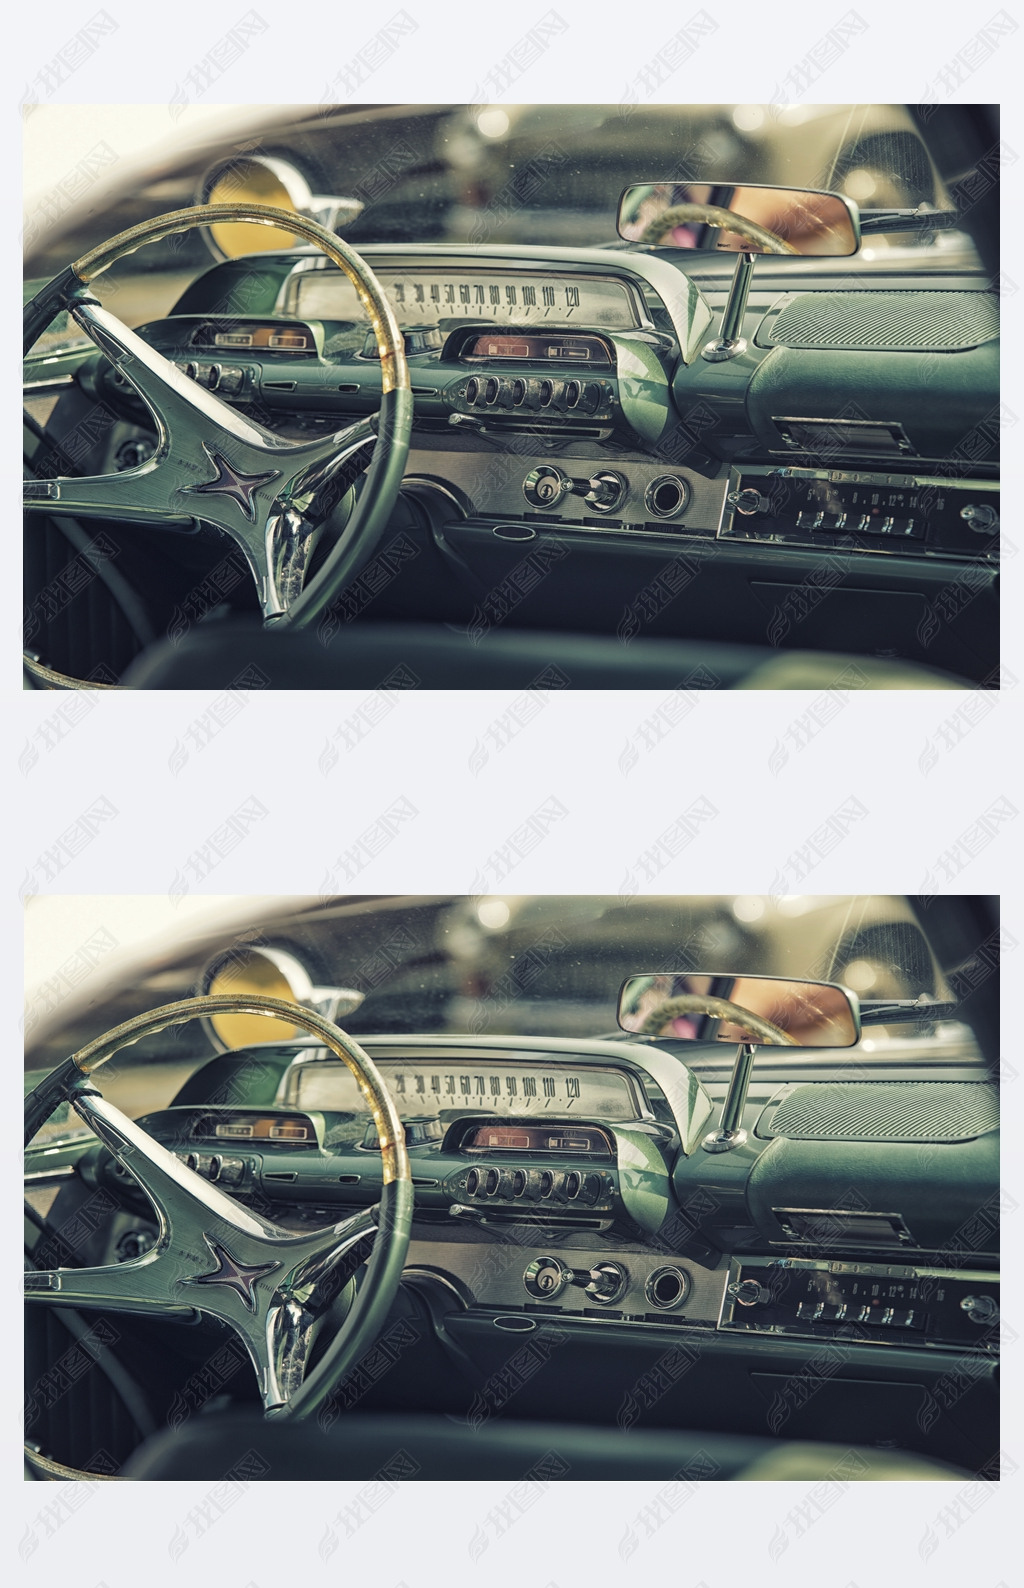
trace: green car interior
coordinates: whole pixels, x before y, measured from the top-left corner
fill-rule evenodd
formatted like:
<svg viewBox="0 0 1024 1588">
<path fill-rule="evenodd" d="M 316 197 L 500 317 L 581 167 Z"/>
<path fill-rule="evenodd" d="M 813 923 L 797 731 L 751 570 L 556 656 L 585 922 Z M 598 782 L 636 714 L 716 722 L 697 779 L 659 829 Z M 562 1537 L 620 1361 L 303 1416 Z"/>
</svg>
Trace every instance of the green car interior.
<svg viewBox="0 0 1024 1588">
<path fill-rule="evenodd" d="M 546 1477 L 984 1481 L 999 1476 L 998 912 L 987 896 L 394 896 L 236 900 L 216 929 L 174 925 L 115 965 L 97 931 L 30 1004 L 26 1066 L 26 1467 L 32 1478 L 219 1479 L 255 1450 L 265 1465 L 245 1478 L 368 1479 L 400 1450 L 406 1479 L 510 1479 L 544 1467 Z"/>
<path fill-rule="evenodd" d="M 997 114 L 994 106 L 309 106 L 161 156 L 148 174 L 90 189 L 78 203 L 28 219 L 25 292 L 25 687 L 550 688 L 955 688 L 998 687 L 999 296 Z"/>
</svg>

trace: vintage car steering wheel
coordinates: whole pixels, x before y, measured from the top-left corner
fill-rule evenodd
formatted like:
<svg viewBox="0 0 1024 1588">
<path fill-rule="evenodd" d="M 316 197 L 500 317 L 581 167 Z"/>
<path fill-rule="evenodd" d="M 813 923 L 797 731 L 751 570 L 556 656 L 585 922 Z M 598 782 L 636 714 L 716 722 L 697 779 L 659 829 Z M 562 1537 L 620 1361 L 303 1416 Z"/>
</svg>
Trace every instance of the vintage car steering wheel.
<svg viewBox="0 0 1024 1588">
<path fill-rule="evenodd" d="M 764 247 L 770 254 L 798 254 L 798 250 L 775 233 L 744 217 L 719 206 L 699 203 L 681 203 L 670 207 L 650 221 L 639 239 L 642 244 L 657 244 L 665 234 L 676 226 L 689 223 L 701 223 L 733 232 Z"/>
<path fill-rule="evenodd" d="M 719 1019 L 726 1019 L 747 1028 L 763 1040 L 775 1045 L 800 1045 L 790 1035 L 756 1014 L 724 999 L 702 995 L 681 995 L 667 1000 L 647 1015 L 640 1029 L 641 1034 L 656 1035 L 664 1025 L 675 1018 L 694 1013 L 707 1014 Z"/>
<path fill-rule="evenodd" d="M 25 481 L 25 507 L 48 512 L 166 526 L 202 519 L 222 529 L 244 553 L 265 621 L 300 628 L 310 625 L 358 573 L 385 530 L 401 487 L 411 432 L 413 402 L 403 336 L 381 286 L 359 254 L 328 229 L 296 213 L 256 204 L 226 203 L 174 211 L 131 228 L 80 257 L 31 300 L 24 312 L 25 355 L 55 315 L 65 309 L 150 408 L 159 438 L 152 458 L 113 475 Z M 143 245 L 195 227 L 240 220 L 282 228 L 316 245 L 352 282 L 371 323 L 380 356 L 382 395 L 380 411 L 328 436 L 296 443 L 281 438 L 195 383 L 99 303 L 87 286 L 117 261 Z M 376 440 L 364 487 L 344 531 L 309 585 L 303 587 L 318 532 L 340 495 L 336 476 L 360 448 Z"/>
<path fill-rule="evenodd" d="M 198 1312 L 220 1319 L 240 1338 L 254 1366 L 266 1414 L 306 1419 L 321 1407 L 377 1337 L 396 1294 L 408 1248 L 414 1195 L 403 1127 L 380 1074 L 359 1044 L 324 1017 L 284 1000 L 259 996 L 227 995 L 191 997 L 131 1019 L 94 1040 L 57 1067 L 25 1100 L 26 1145 L 56 1106 L 66 1099 L 152 1200 L 160 1228 L 155 1246 L 142 1255 L 114 1265 L 26 1271 L 26 1300 L 69 1306 L 185 1317 Z M 382 1189 L 379 1203 L 326 1228 L 301 1234 L 279 1228 L 203 1178 L 100 1095 L 89 1078 L 116 1051 L 152 1033 L 193 1019 L 228 1012 L 282 1018 L 311 1032 L 349 1067 L 372 1114 L 382 1156 Z M 306 1374 L 318 1321 L 333 1296 L 332 1270 L 358 1243 L 374 1237 L 364 1278 L 349 1312 L 315 1368 Z"/>
</svg>

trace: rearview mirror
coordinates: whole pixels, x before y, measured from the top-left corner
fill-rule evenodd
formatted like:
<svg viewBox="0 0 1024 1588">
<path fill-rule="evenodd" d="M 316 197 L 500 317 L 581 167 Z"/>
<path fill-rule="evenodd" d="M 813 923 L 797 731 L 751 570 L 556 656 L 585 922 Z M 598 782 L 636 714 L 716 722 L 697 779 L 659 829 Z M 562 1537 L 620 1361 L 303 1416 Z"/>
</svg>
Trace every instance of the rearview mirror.
<svg viewBox="0 0 1024 1588">
<path fill-rule="evenodd" d="M 861 1036 L 857 997 L 839 984 L 772 977 L 692 972 L 661 972 L 634 975 L 626 980 L 619 994 L 618 1023 L 624 1030 L 637 1034 L 703 1042 L 718 1041 L 738 1044 L 825 1047 L 853 1046 Z"/>
<path fill-rule="evenodd" d="M 633 185 L 620 195 L 617 224 L 620 237 L 638 243 L 679 248 L 796 256 L 847 256 L 857 252 L 860 242 L 859 213 L 855 204 L 840 194 L 819 190 L 772 187 L 746 183 L 742 185 L 665 181 Z"/>
</svg>

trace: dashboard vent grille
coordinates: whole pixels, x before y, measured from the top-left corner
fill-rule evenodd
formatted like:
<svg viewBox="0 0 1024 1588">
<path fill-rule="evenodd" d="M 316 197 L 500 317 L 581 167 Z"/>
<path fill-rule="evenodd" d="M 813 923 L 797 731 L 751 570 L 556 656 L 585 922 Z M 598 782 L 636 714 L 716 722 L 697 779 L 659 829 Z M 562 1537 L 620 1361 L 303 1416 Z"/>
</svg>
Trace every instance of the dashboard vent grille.
<svg viewBox="0 0 1024 1588">
<path fill-rule="evenodd" d="M 769 1103 L 758 1123 L 757 1135 L 798 1140 L 823 1139 L 867 1141 L 946 1142 L 969 1140 L 998 1128 L 998 1095 L 995 1088 L 985 1083 L 864 1082 L 843 1084 L 809 1084 L 798 1086 L 775 1103 Z"/>
<path fill-rule="evenodd" d="M 912 352 L 962 351 L 994 339 L 999 335 L 998 302 L 992 295 L 982 292 L 924 291 L 804 293 L 782 307 L 773 321 L 769 314 L 756 337 L 759 345 L 825 350 Z"/>
</svg>

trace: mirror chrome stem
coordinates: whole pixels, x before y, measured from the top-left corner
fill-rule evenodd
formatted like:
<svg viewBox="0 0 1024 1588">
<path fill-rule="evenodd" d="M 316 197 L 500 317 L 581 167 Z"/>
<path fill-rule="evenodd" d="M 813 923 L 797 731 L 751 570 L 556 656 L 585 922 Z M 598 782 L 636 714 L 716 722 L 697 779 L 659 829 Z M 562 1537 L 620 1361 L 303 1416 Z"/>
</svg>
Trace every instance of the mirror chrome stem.
<svg viewBox="0 0 1024 1588">
<path fill-rule="evenodd" d="M 747 1140 L 747 1132 L 741 1127 L 753 1062 L 756 1052 L 756 1045 L 743 1043 L 738 1046 L 733 1072 L 728 1087 L 719 1128 L 703 1138 L 701 1145 L 705 1151 L 713 1153 L 725 1152 L 743 1145 Z"/>
<path fill-rule="evenodd" d="M 701 350 L 701 357 L 710 362 L 722 362 L 746 352 L 747 342 L 741 335 L 756 255 L 750 252 L 742 252 L 737 255 L 736 265 L 725 308 L 719 338 L 708 343 Z"/>
</svg>

